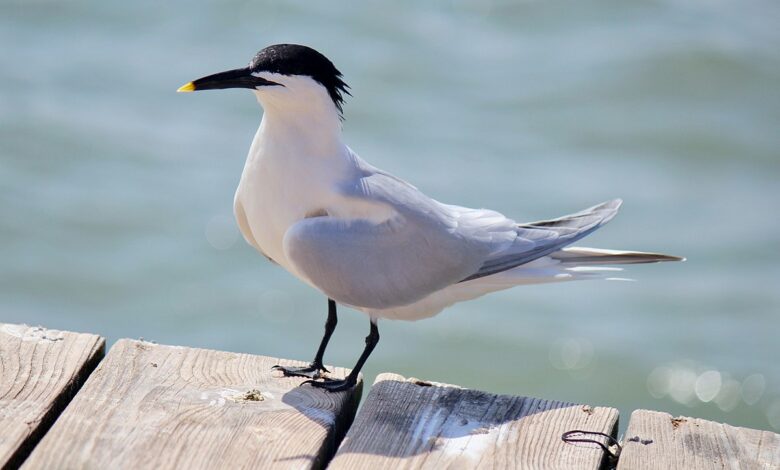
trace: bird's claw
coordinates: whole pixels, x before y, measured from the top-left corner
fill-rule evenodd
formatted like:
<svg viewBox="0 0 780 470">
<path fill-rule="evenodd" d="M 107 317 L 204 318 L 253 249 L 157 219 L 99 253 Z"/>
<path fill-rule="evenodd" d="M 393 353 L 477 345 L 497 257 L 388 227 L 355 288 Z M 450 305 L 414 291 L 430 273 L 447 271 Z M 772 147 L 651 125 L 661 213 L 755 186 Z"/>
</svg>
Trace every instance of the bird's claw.
<svg viewBox="0 0 780 470">
<path fill-rule="evenodd" d="M 308 384 L 316 388 L 324 389 L 329 392 L 338 392 L 350 390 L 356 385 L 356 380 L 352 380 L 348 377 L 345 379 L 338 380 L 332 379 L 327 379 L 323 381 L 307 380 L 300 384 L 301 386 Z"/>
<path fill-rule="evenodd" d="M 291 366 L 287 367 L 279 365 L 275 365 L 270 369 L 280 371 L 287 377 L 291 376 L 302 377 L 306 377 L 310 379 L 316 379 L 322 377 L 322 372 L 329 372 L 323 365 L 312 363 L 310 365 L 301 367 L 293 367 Z"/>
</svg>

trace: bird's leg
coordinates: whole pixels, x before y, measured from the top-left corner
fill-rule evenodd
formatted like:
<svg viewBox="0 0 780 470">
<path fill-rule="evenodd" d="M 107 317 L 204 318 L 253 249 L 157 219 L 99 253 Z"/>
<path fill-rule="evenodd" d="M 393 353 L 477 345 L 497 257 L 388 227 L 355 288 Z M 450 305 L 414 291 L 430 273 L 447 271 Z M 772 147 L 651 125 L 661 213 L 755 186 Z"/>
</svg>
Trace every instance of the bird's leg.
<svg viewBox="0 0 780 470">
<path fill-rule="evenodd" d="M 325 332 L 313 361 L 308 366 L 300 367 L 284 367 L 276 364 L 272 369 L 282 371 L 285 376 L 296 376 L 307 377 L 313 379 L 319 378 L 322 372 L 330 372 L 323 366 L 323 356 L 331 336 L 335 329 L 337 324 L 337 306 L 334 300 L 328 298 L 328 316 L 325 325 Z"/>
<path fill-rule="evenodd" d="M 339 380 L 326 379 L 324 382 L 317 382 L 313 380 L 306 380 L 302 385 L 307 383 L 318 388 L 323 388 L 331 392 L 337 392 L 350 389 L 356 385 L 358 376 L 364 364 L 379 341 L 380 338 L 376 322 L 372 319 L 370 325 L 370 333 L 365 339 L 365 348 L 351 372 L 345 379 Z"/>
</svg>

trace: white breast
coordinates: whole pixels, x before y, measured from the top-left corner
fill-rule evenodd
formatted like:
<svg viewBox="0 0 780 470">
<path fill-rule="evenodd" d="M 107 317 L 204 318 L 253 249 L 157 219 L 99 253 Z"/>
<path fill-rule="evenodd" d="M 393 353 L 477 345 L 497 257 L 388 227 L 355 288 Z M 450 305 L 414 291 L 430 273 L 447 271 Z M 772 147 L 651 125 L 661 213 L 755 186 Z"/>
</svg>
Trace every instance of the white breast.
<svg viewBox="0 0 780 470">
<path fill-rule="evenodd" d="M 362 174 L 359 158 L 343 143 L 338 110 L 325 88 L 309 77 L 271 74 L 267 79 L 284 86 L 262 87 L 254 92 L 265 110 L 261 124 L 251 146 L 235 198 L 235 213 L 239 227 L 246 240 L 259 251 L 292 273 L 305 281 L 286 258 L 283 247 L 284 237 L 290 227 L 306 217 L 326 214 L 338 217 L 361 217 L 366 209 L 344 199 L 339 189 L 356 181 Z"/>
<path fill-rule="evenodd" d="M 297 274 L 284 255 L 282 243 L 285 234 L 291 225 L 305 218 L 322 214 L 329 211 L 338 211 L 340 206 L 337 186 L 355 174 L 350 150 L 344 145 L 312 145 L 290 130 L 269 126 L 264 118 L 251 146 L 235 197 L 234 206 L 237 221 L 242 233 L 249 243 L 266 256 L 292 273 Z"/>
</svg>

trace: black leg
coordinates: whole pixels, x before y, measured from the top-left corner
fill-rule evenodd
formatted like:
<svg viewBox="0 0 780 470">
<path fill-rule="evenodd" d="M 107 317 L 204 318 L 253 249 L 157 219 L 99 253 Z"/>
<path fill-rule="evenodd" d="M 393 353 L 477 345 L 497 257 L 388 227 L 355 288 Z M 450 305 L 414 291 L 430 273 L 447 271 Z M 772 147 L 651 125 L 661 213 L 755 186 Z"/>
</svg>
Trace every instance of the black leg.
<svg viewBox="0 0 780 470">
<path fill-rule="evenodd" d="M 314 379 L 320 377 L 322 372 L 330 372 L 323 366 L 323 357 L 330 338 L 336 327 L 337 323 L 337 306 L 334 300 L 328 298 L 328 316 L 326 321 L 324 334 L 314 359 L 308 366 L 302 367 L 286 367 L 275 365 L 272 369 L 282 371 L 285 376 L 300 376 Z"/>
<path fill-rule="evenodd" d="M 326 348 L 333 333 L 337 325 L 338 320 L 337 317 L 337 305 L 334 300 L 328 298 L 328 315 L 325 326 L 325 331 L 319 347 L 312 364 L 317 365 L 324 371 L 328 371 L 323 367 L 323 359 Z"/>
<path fill-rule="evenodd" d="M 356 385 L 358 376 L 364 364 L 379 341 L 380 337 L 375 320 L 371 320 L 370 327 L 370 333 L 365 339 L 365 348 L 351 372 L 344 380 L 326 380 L 323 382 L 316 382 L 312 380 L 305 381 L 302 385 L 307 383 L 318 388 L 323 388 L 332 392 L 337 392 L 350 389 Z"/>
</svg>

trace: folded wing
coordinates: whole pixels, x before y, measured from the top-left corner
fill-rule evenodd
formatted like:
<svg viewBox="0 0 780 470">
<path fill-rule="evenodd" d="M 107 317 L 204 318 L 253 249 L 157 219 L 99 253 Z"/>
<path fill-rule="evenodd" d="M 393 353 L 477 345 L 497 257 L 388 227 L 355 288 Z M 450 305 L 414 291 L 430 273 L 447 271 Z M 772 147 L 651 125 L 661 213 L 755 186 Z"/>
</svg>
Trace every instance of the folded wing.
<svg viewBox="0 0 780 470">
<path fill-rule="evenodd" d="M 358 307 L 380 309 L 409 304 L 458 281 L 479 269 L 490 248 L 486 244 L 470 239 L 459 232 L 456 221 L 441 205 L 426 197 L 415 188 L 387 175 L 373 174 L 360 179 L 355 185 L 343 189 L 344 199 L 336 208 L 325 209 L 328 214 L 341 214 L 304 219 L 288 229 L 284 239 L 285 254 L 297 271 L 328 296 L 342 303 Z M 349 217 L 350 204 L 365 214 L 367 205 L 376 205 L 376 212 L 391 214 L 384 220 L 378 221 L 365 217 Z"/>
<path fill-rule="evenodd" d="M 392 176 L 379 172 L 371 172 L 343 190 L 344 200 L 336 207 L 324 210 L 327 215 L 302 220 L 288 229 L 284 241 L 285 254 L 298 272 L 327 295 L 342 303 L 362 308 L 383 309 L 410 304 L 452 284 L 487 276 L 510 269 L 554 252 L 592 232 L 612 218 L 621 202 L 611 201 L 575 214 L 554 220 L 521 225 L 493 211 L 469 209 L 445 205 L 429 198 L 412 186 Z M 386 219 L 377 221 L 365 216 L 350 216 L 350 203 L 364 215 L 367 206 L 376 205 L 378 212 L 390 214 Z"/>
</svg>

